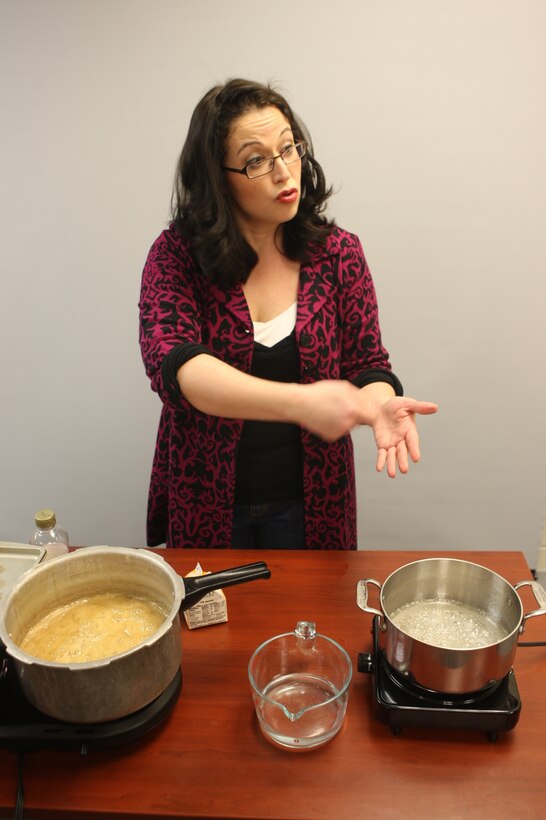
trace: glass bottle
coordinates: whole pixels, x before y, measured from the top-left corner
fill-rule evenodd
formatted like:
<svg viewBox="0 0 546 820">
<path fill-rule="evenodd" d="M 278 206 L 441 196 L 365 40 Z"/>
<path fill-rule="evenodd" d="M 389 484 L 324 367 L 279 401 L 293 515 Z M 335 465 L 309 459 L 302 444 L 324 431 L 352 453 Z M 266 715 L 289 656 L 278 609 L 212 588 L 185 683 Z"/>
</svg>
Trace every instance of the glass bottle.
<svg viewBox="0 0 546 820">
<path fill-rule="evenodd" d="M 50 509 L 44 509 L 39 511 L 35 515 L 35 528 L 28 543 L 32 545 L 42 546 L 46 548 L 46 557 L 51 557 L 68 552 L 69 540 L 68 533 L 62 528 L 57 526 L 55 512 Z"/>
</svg>

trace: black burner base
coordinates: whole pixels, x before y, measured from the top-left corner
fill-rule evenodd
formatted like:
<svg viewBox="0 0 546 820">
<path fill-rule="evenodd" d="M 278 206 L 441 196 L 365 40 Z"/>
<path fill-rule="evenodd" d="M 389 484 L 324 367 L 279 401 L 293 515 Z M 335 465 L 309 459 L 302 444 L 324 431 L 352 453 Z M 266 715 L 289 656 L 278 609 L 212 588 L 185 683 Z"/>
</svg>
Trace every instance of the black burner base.
<svg viewBox="0 0 546 820">
<path fill-rule="evenodd" d="M 405 687 L 386 659 L 379 645 L 379 624 L 376 616 L 373 626 L 373 652 L 359 654 L 358 671 L 373 673 L 373 703 L 374 713 L 379 720 L 390 727 L 393 734 L 399 735 L 403 727 L 470 730 L 484 731 L 490 741 L 496 740 L 499 732 L 509 731 L 518 723 L 521 707 L 521 702 L 513 669 L 493 688 L 469 695 L 456 696 L 440 693 L 433 693 L 414 686 Z"/>
<path fill-rule="evenodd" d="M 0 652 L 0 670 L 4 673 L 0 681 L 0 748 L 17 752 L 43 749 L 66 750 L 76 750 L 85 755 L 89 750 L 112 749 L 133 742 L 157 727 L 166 719 L 176 703 L 182 688 L 182 674 L 180 669 L 163 693 L 151 703 L 134 713 L 116 720 L 94 724 L 78 724 L 62 722 L 44 714 L 31 705 L 21 691 L 16 673 L 7 657 L 2 660 Z"/>
</svg>

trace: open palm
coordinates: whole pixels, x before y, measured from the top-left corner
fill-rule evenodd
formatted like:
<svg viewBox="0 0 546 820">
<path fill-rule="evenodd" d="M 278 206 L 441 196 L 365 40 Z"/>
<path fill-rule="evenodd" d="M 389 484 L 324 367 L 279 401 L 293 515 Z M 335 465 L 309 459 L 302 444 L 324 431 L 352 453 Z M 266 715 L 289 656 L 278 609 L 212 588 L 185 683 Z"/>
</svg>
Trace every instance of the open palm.
<svg viewBox="0 0 546 820">
<path fill-rule="evenodd" d="M 397 466 L 401 473 L 407 473 L 409 468 L 408 454 L 413 462 L 417 462 L 420 457 L 419 438 L 415 418 L 416 414 L 428 415 L 436 412 L 438 408 L 436 404 L 420 401 L 407 397 L 394 397 L 382 404 L 373 425 L 373 431 L 378 451 L 376 466 L 377 471 L 381 471 L 386 463 L 388 476 L 395 478 Z"/>
</svg>

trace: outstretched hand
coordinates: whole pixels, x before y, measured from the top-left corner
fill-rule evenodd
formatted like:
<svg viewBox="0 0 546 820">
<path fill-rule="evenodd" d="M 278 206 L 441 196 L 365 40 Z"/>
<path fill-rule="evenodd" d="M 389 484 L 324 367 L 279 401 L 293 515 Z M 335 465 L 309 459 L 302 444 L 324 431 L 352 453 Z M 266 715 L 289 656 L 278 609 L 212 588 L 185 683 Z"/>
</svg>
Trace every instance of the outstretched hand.
<svg viewBox="0 0 546 820">
<path fill-rule="evenodd" d="M 418 401 L 408 397 L 394 397 L 382 404 L 379 409 L 375 420 L 372 426 L 378 452 L 376 466 L 378 472 L 382 471 L 386 464 L 388 475 L 393 479 L 396 475 L 397 465 L 399 471 L 404 474 L 408 472 L 409 466 L 408 455 L 415 464 L 420 458 L 419 438 L 415 420 L 415 414 L 429 415 L 437 412 L 439 406 L 430 402 Z"/>
</svg>

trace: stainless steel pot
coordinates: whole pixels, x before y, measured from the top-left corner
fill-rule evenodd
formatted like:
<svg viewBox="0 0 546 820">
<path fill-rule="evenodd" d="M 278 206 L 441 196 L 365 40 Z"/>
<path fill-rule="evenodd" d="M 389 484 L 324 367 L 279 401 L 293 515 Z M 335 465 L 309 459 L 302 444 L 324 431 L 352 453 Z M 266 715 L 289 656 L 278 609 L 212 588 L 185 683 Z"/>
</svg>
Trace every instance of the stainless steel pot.
<svg viewBox="0 0 546 820">
<path fill-rule="evenodd" d="M 94 723 L 112 720 L 131 714 L 151 702 L 167 688 L 180 668 L 182 655 L 179 612 L 192 606 L 209 591 L 260 578 L 270 578 L 270 572 L 262 562 L 193 578 L 181 578 L 161 556 L 143 549 L 107 547 L 88 547 L 48 562 L 26 573 L 6 599 L 0 612 L 0 637 L 13 661 L 24 693 L 30 702 L 44 713 L 63 721 L 78 723 Z M 35 658 L 21 649 L 19 645 L 30 627 L 47 612 L 84 596 L 98 593 L 122 592 L 147 598 L 159 605 L 168 613 L 163 625 L 145 641 L 125 652 L 101 660 L 71 664 L 50 662 Z"/>
<path fill-rule="evenodd" d="M 417 561 L 403 566 L 392 573 L 382 585 L 376 579 L 363 579 L 357 582 L 357 604 L 363 611 L 378 616 L 381 622 L 381 644 L 387 660 L 394 669 L 409 680 L 427 689 L 454 694 L 479 691 L 501 680 L 510 671 L 516 650 L 518 637 L 524 631 L 526 619 L 546 613 L 546 593 L 539 583 L 525 580 L 513 586 L 496 573 L 482 566 L 460 559 L 434 558 Z M 413 602 L 456 602 L 464 615 L 465 610 L 480 611 L 497 626 L 499 639 L 483 646 L 469 649 L 447 648 L 430 641 L 417 640 L 395 624 L 390 617 L 400 608 Z M 525 614 L 517 590 L 529 585 L 540 608 Z M 380 591 L 380 610 L 368 605 L 368 585 L 375 585 Z"/>
</svg>

